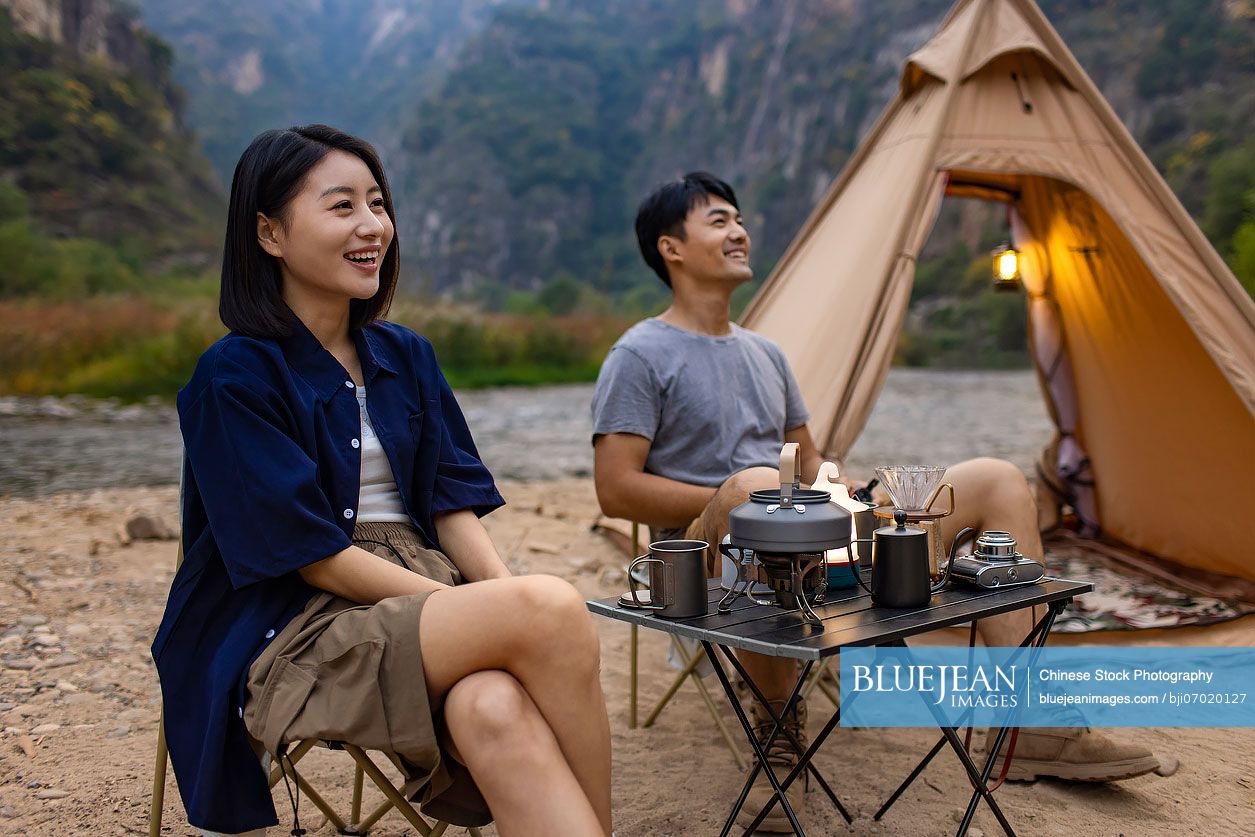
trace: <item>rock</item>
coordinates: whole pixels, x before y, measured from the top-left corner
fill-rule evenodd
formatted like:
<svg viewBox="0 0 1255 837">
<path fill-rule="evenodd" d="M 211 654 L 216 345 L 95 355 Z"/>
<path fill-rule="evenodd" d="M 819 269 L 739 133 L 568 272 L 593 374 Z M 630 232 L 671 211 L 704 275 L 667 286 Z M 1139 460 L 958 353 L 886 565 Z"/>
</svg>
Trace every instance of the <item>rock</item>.
<svg viewBox="0 0 1255 837">
<path fill-rule="evenodd" d="M 141 513 L 130 517 L 125 524 L 125 532 L 130 540 L 175 540 L 179 536 L 165 522 L 155 515 Z"/>
<path fill-rule="evenodd" d="M 66 625 L 65 631 L 69 636 L 76 637 L 81 637 L 90 635 L 94 633 L 96 629 L 85 623 L 77 622 Z"/>
<path fill-rule="evenodd" d="M 0 652 L 10 652 L 19 650 L 22 646 L 24 641 L 22 636 L 18 635 L 10 635 L 0 639 Z"/>
<path fill-rule="evenodd" d="M 971 827 L 968 832 L 969 837 L 984 837 L 983 830 L 975 827 Z"/>
<path fill-rule="evenodd" d="M 30 717 L 36 715 L 38 711 L 36 707 L 26 704 L 22 704 L 15 707 L 12 711 L 23 717 Z"/>
<path fill-rule="evenodd" d="M 53 788 L 46 788 L 38 791 L 35 795 L 37 799 L 44 800 L 53 800 L 65 798 L 71 795 L 69 791 Z"/>
<path fill-rule="evenodd" d="M 16 704 L 5 702 L 0 702 L 0 714 L 7 712 L 15 708 Z"/>
<path fill-rule="evenodd" d="M 78 657 L 72 654 L 62 654 L 62 655 L 45 660 L 44 665 L 45 668 L 56 668 L 76 664 L 80 661 Z"/>
<path fill-rule="evenodd" d="M 110 730 L 106 733 L 106 737 L 111 738 L 120 738 L 129 735 L 131 731 L 131 726 L 128 724 L 122 724 Z"/>
<path fill-rule="evenodd" d="M 598 577 L 599 583 L 605 586 L 614 587 L 619 587 L 626 584 L 627 578 L 625 571 L 618 567 L 612 566 L 608 566 L 603 568 Z"/>
<path fill-rule="evenodd" d="M 540 542 L 532 542 L 527 545 L 528 550 L 544 554 L 556 555 L 562 552 L 560 548 L 551 544 Z"/>
<path fill-rule="evenodd" d="M 46 723 L 35 727 L 30 732 L 31 735 L 43 735 L 60 729 L 62 725 L 54 723 Z"/>
<path fill-rule="evenodd" d="M 12 808 L 5 806 L 0 808 L 0 819 L 10 819 L 14 818 L 15 814 Z"/>
<path fill-rule="evenodd" d="M 29 627 L 41 625 L 48 621 L 46 617 L 40 614 L 25 614 L 18 618 L 18 623 Z"/>
<path fill-rule="evenodd" d="M 36 754 L 36 749 L 33 740 L 27 735 L 21 735 L 17 737 L 17 745 L 28 758 L 34 758 Z"/>
<path fill-rule="evenodd" d="M 34 635 L 31 640 L 31 643 L 36 646 L 41 646 L 45 647 L 56 646 L 60 644 L 60 637 L 51 633 L 40 633 Z"/>
<path fill-rule="evenodd" d="M 56 688 L 63 692 L 70 693 L 74 693 L 79 691 L 78 687 L 73 683 L 67 680 L 58 680 L 55 685 Z"/>
</svg>

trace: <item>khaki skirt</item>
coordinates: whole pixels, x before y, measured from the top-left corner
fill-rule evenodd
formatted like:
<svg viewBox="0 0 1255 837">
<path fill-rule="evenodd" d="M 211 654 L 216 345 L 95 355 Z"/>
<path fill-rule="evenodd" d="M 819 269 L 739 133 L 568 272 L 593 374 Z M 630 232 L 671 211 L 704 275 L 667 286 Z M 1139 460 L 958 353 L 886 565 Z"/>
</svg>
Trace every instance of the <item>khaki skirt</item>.
<svg viewBox="0 0 1255 837">
<path fill-rule="evenodd" d="M 346 742 L 386 754 L 410 781 L 425 780 L 414 796 L 426 813 L 457 825 L 482 826 L 492 821 L 488 808 L 465 767 L 449 755 L 453 747 L 439 715 L 433 715 L 427 696 L 419 636 L 419 622 L 428 593 L 387 599 L 373 606 L 364 606 L 325 592 L 314 595 L 303 611 L 283 629 L 250 667 L 244 720 L 249 733 L 271 753 L 278 754 L 291 743 L 311 738 Z M 454 586 L 463 579 L 446 555 L 424 546 L 419 533 L 407 523 L 357 523 L 352 539 L 355 545 L 431 579 Z"/>
</svg>

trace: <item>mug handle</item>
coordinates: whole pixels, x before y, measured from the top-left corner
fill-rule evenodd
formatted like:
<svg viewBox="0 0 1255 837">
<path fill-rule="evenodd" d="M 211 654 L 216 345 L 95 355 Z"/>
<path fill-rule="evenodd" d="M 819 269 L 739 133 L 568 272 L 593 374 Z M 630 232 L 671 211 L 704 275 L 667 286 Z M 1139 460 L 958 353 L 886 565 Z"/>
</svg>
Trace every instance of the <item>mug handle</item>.
<svg viewBox="0 0 1255 837">
<path fill-rule="evenodd" d="M 629 584 L 629 592 L 632 600 L 638 608 L 660 610 L 666 607 L 666 603 L 659 604 L 653 603 L 652 598 L 650 604 L 646 604 L 640 601 L 637 594 L 636 580 L 632 573 L 635 567 L 640 564 L 657 563 L 666 567 L 666 563 L 659 559 L 653 558 L 648 553 L 635 559 L 629 564 L 627 573 Z M 651 598 L 654 591 L 651 590 Z"/>
</svg>

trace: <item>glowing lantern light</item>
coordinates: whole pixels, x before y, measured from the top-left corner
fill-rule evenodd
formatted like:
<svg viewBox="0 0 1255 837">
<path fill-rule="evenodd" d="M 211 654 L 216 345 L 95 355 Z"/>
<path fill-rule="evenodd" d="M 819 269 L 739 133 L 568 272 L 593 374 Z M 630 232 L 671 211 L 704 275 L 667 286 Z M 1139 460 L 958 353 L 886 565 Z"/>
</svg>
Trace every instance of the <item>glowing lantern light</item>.
<svg viewBox="0 0 1255 837">
<path fill-rule="evenodd" d="M 1019 259 L 1019 252 L 1008 243 L 1004 243 L 992 252 L 994 283 L 996 289 L 1017 290 L 1020 286 Z"/>
</svg>

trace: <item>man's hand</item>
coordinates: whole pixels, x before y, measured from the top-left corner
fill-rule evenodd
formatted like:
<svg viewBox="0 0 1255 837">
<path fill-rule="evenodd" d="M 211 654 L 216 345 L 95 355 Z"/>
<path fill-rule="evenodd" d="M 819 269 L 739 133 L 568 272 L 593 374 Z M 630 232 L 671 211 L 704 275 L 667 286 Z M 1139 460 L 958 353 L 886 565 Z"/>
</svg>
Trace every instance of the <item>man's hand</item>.
<svg viewBox="0 0 1255 837">
<path fill-rule="evenodd" d="M 676 527 L 686 525 L 702 513 L 706 505 L 715 496 L 716 488 L 688 484 L 645 472 L 644 467 L 651 445 L 650 440 L 633 434 L 619 433 L 598 436 L 594 444 L 594 476 L 597 495 L 602 511 L 607 515 L 640 522 L 655 527 Z"/>
</svg>

